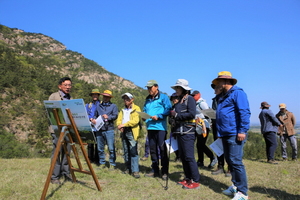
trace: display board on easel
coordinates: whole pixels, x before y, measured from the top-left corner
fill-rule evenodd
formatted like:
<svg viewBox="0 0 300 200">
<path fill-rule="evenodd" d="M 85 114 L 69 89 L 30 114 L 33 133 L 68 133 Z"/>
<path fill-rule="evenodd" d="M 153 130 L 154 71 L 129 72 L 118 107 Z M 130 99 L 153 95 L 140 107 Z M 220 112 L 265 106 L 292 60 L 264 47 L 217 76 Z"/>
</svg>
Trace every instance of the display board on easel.
<svg viewBox="0 0 300 200">
<path fill-rule="evenodd" d="M 84 106 L 84 101 L 81 99 L 74 99 L 76 100 L 60 101 L 44 101 L 45 108 L 46 108 L 51 125 L 51 127 L 59 137 L 54 154 L 52 159 L 51 164 L 45 184 L 41 199 L 44 200 L 50 183 L 51 176 L 53 172 L 55 164 L 62 146 L 64 147 L 65 156 L 67 157 L 69 167 L 73 182 L 76 183 L 76 178 L 74 172 L 78 172 L 87 174 L 92 176 L 98 190 L 101 191 L 101 187 L 94 171 L 88 157 L 83 141 L 88 142 L 95 141 L 94 135 L 88 118 L 86 110 Z M 72 165 L 70 157 L 70 152 L 68 152 L 66 145 L 68 141 L 74 144 L 78 144 L 78 145 L 82 152 L 85 160 L 88 166 L 89 170 L 84 170 L 80 161 L 77 149 L 75 145 L 71 145 L 74 154 L 77 162 L 78 168 L 76 168 Z M 65 140 L 67 136 L 68 140 Z"/>
<path fill-rule="evenodd" d="M 95 142 L 95 138 L 93 133 L 92 132 L 92 127 L 88 118 L 87 112 L 84 105 L 85 105 L 83 99 L 73 99 L 75 100 L 61 101 L 44 101 L 44 104 L 47 111 L 49 120 L 50 120 L 51 126 L 55 133 L 59 134 L 57 123 L 54 117 L 53 109 L 55 108 L 58 112 L 59 118 L 61 123 L 70 124 L 70 121 L 67 115 L 66 108 L 70 109 L 72 114 L 72 118 L 73 118 L 76 124 L 77 129 L 79 132 L 82 141 L 90 143 L 91 142 Z M 70 130 L 73 139 L 77 139 L 74 136 L 74 130 Z M 75 140 L 74 140 L 74 142 L 79 142 Z"/>
</svg>

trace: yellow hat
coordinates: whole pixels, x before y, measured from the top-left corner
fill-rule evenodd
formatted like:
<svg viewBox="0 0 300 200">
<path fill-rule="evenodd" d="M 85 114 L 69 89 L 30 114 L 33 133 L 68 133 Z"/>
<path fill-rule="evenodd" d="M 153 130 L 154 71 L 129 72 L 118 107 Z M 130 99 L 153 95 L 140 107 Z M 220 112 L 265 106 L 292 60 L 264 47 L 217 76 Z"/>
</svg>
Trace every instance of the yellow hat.
<svg viewBox="0 0 300 200">
<path fill-rule="evenodd" d="M 237 79 L 233 78 L 232 79 L 232 74 L 228 71 L 223 71 L 218 73 L 218 77 L 213 80 L 212 83 L 215 85 L 217 85 L 217 81 L 220 79 L 229 79 L 233 80 L 233 83 L 231 84 L 235 85 L 237 83 Z"/>
<path fill-rule="evenodd" d="M 112 99 L 113 95 L 112 97 L 112 92 L 110 90 L 106 90 L 102 93 L 101 94 L 101 95 L 111 97 Z"/>
<path fill-rule="evenodd" d="M 286 104 L 282 103 L 280 104 L 279 105 L 280 110 L 282 108 L 286 108 Z"/>
</svg>

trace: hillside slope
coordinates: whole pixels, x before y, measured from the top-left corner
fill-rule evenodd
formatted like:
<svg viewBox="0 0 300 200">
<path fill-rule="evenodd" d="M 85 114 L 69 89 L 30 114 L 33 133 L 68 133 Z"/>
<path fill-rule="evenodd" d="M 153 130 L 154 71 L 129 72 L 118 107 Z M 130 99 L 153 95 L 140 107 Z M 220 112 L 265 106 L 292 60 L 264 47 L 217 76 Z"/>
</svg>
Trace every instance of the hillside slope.
<svg viewBox="0 0 300 200">
<path fill-rule="evenodd" d="M 45 110 L 43 104 L 43 100 L 47 100 L 51 93 L 57 91 L 57 82 L 59 78 L 66 76 L 71 77 L 73 81 L 72 94 L 73 98 L 83 98 L 86 103 L 91 99 L 88 95 L 93 88 L 97 88 L 101 91 L 108 89 L 112 90 L 115 97 L 111 100 L 120 108 L 123 103 L 119 95 L 125 92 L 130 92 L 134 94 L 136 104 L 142 106 L 147 91 L 137 86 L 132 82 L 116 75 L 108 71 L 94 61 L 86 58 L 81 54 L 77 52 L 69 50 L 60 42 L 48 36 L 38 33 L 31 33 L 21 30 L 0 25 L 0 84 L 1 96 L 0 100 L 1 110 L 0 121 L 1 127 L 0 134 L 14 134 L 19 141 L 23 141 L 38 149 L 36 150 L 45 148 L 45 144 L 49 144 L 50 139 L 47 131 L 48 121 L 45 115 Z"/>
</svg>

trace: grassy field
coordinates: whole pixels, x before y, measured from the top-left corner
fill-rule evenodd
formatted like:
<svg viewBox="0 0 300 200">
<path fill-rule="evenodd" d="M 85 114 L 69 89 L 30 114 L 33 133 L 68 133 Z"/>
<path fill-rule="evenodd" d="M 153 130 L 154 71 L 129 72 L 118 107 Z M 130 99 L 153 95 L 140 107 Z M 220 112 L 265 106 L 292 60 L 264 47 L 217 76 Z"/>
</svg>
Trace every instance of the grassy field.
<svg viewBox="0 0 300 200">
<path fill-rule="evenodd" d="M 183 175 L 181 163 L 173 162 L 173 154 L 170 162 L 170 177 L 167 190 L 164 189 L 166 182 L 159 178 L 147 178 L 142 175 L 150 169 L 151 160 L 140 162 L 141 179 L 137 179 L 121 173 L 124 166 L 122 157 L 118 155 L 117 162 L 117 170 L 113 171 L 107 169 L 97 169 L 97 165 L 92 164 L 103 192 L 98 192 L 91 176 L 80 173 L 75 173 L 78 183 L 65 182 L 61 185 L 56 185 L 50 184 L 47 194 L 46 199 L 64 199 L 81 200 L 112 199 L 132 200 L 143 199 L 205 199 L 209 200 L 214 199 L 227 200 L 231 198 L 221 194 L 221 191 L 227 188 L 231 183 L 230 178 L 220 175 L 211 175 L 211 171 L 207 169 L 200 169 L 201 177 L 201 185 L 199 189 L 193 190 L 185 190 L 175 184 Z M 252 160 L 244 160 L 248 175 L 249 191 L 249 195 L 250 199 L 286 200 L 293 200 L 300 199 L 300 162 L 286 161 L 287 162 L 279 161 L 279 165 L 271 165 L 262 160 L 250 161 Z M 0 199 L 31 199 L 40 199 L 43 190 L 50 164 L 50 159 L 0 159 L 1 164 L 0 189 Z M 209 163 L 207 158 L 205 165 Z M 83 164 L 87 170 L 87 164 Z M 72 161 L 75 166 L 76 161 Z"/>
</svg>

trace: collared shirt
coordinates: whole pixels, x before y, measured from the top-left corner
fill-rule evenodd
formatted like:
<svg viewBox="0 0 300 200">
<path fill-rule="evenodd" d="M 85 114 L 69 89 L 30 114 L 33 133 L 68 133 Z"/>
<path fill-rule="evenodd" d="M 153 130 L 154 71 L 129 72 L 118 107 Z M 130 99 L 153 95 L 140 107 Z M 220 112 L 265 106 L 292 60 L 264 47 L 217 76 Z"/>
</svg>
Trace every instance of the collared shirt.
<svg viewBox="0 0 300 200">
<path fill-rule="evenodd" d="M 61 90 L 59 91 L 61 96 L 62 100 L 70 100 L 71 98 L 70 94 L 66 94 L 62 91 Z"/>
</svg>

